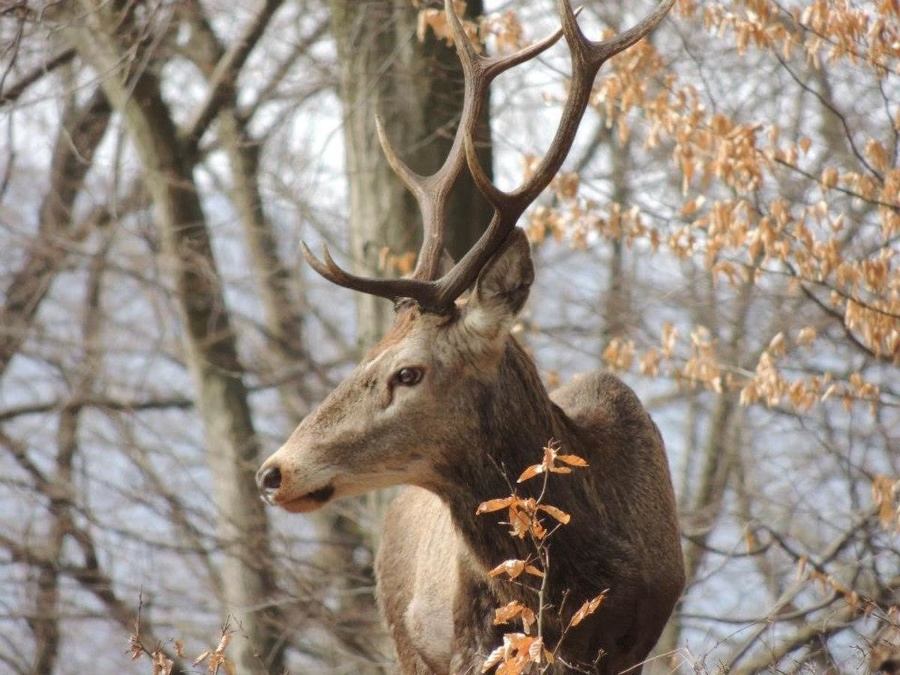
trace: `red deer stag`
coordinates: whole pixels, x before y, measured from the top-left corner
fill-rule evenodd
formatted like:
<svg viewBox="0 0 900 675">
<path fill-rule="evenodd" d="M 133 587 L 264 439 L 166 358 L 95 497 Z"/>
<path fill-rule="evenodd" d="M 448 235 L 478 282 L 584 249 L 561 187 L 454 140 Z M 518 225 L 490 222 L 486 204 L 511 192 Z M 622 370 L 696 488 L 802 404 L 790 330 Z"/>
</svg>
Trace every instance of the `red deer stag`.
<svg viewBox="0 0 900 675">
<path fill-rule="evenodd" d="M 479 503 L 508 494 L 508 479 L 540 459 L 542 447 L 552 440 L 588 461 L 589 468 L 549 479 L 547 502 L 571 514 L 571 522 L 552 537 L 543 631 L 545 644 L 555 645 L 577 606 L 609 588 L 601 608 L 564 636 L 551 672 L 636 673 L 657 640 L 683 588 L 684 574 L 671 480 L 661 434 L 633 392 L 614 376 L 595 372 L 547 395 L 534 363 L 509 332 L 528 295 L 534 272 L 526 236 L 515 223 L 558 171 L 571 145 L 601 64 L 654 30 L 675 0 L 667 0 L 631 30 L 599 43 L 584 38 L 568 1 L 558 1 L 562 27 L 554 34 L 515 54 L 496 59 L 477 55 L 448 0 L 445 5 L 465 75 L 464 106 L 454 144 L 442 168 L 432 176 L 419 176 L 401 162 L 378 126 L 381 144 L 392 167 L 419 201 L 426 233 L 417 265 L 410 279 L 368 279 L 344 272 L 325 251 L 324 263 L 304 247 L 305 258 L 320 275 L 341 286 L 395 301 L 395 324 L 344 382 L 298 426 L 286 443 L 260 467 L 256 480 L 266 501 L 292 512 L 310 512 L 333 500 L 389 486 L 409 485 L 391 504 L 376 565 L 379 601 L 392 635 L 402 673 L 479 673 L 486 655 L 502 642 L 503 627 L 493 626 L 493 608 L 516 599 L 532 605 L 534 597 L 524 586 L 489 578 L 487 571 L 506 559 L 528 556 L 524 542 L 506 536 L 493 517 L 475 514 Z M 546 155 L 525 184 L 508 194 L 492 185 L 474 157 L 472 135 L 490 83 L 500 73 L 539 54 L 563 35 L 568 43 L 572 64 L 571 85 L 558 130 Z M 484 235 L 453 268 L 440 277 L 448 192 L 466 164 L 495 213 Z M 466 302 L 457 299 L 471 286 Z"/>
</svg>

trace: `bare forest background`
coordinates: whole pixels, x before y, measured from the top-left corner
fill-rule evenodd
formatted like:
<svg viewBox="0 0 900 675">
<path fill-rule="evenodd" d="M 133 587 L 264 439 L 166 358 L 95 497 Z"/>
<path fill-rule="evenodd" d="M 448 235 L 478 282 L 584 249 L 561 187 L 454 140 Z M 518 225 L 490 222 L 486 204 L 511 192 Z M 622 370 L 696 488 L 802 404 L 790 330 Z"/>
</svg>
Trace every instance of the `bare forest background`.
<svg viewBox="0 0 900 675">
<path fill-rule="evenodd" d="M 439 12 L 429 2 L 330 0 L 135 0 L 0 1 L 0 662 L 0 673 L 153 673 L 152 654 L 186 672 L 205 672 L 217 664 L 244 673 L 391 673 L 393 656 L 374 604 L 371 565 L 386 493 L 337 504 L 310 518 L 263 509 L 252 478 L 257 466 L 340 379 L 390 319 L 390 305 L 325 284 L 302 262 L 298 242 L 323 243 L 366 273 L 403 274 L 418 246 L 415 204 L 388 168 L 375 140 L 374 114 L 381 113 L 394 145 L 417 171 L 434 170 L 448 148 L 461 98 L 458 67 Z M 864 672 L 880 663 L 900 641 L 900 13 L 897 0 L 738 0 L 723 2 L 681 0 L 655 34 L 605 65 L 565 172 L 522 222 L 536 249 L 537 282 L 517 335 L 536 357 L 550 388 L 595 368 L 614 368 L 636 389 L 664 432 L 678 498 L 689 584 L 648 672 Z M 500 186 L 516 185 L 549 142 L 564 91 L 567 62 L 561 48 L 498 81 L 479 145 Z M 471 1 L 465 15 L 487 51 L 505 51 L 554 29 L 553 2 Z M 581 20 L 589 34 L 628 28 L 651 4 L 587 1 Z M 485 208 L 467 181 L 457 188 L 453 252 L 458 256 L 486 223 Z"/>
</svg>

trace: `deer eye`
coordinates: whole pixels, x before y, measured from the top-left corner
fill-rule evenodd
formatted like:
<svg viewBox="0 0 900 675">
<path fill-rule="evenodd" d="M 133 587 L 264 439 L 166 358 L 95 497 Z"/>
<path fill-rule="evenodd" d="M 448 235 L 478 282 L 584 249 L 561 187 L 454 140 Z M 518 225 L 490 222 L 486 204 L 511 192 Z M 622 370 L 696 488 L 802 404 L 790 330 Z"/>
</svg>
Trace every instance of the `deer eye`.
<svg viewBox="0 0 900 675">
<path fill-rule="evenodd" d="M 417 384 L 421 381 L 425 371 L 421 368 L 413 367 L 405 367 L 396 372 L 393 378 L 394 383 L 403 386 L 413 386 Z"/>
</svg>

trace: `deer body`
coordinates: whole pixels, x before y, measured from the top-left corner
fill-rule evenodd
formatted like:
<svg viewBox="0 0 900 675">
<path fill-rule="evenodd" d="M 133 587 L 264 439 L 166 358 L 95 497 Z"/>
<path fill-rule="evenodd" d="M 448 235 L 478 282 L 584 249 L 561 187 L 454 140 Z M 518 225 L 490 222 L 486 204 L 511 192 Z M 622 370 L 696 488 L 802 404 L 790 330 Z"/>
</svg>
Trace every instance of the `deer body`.
<svg viewBox="0 0 900 675">
<path fill-rule="evenodd" d="M 558 672 L 618 673 L 641 663 L 656 642 L 684 585 L 672 490 L 662 443 L 655 426 L 630 390 L 614 376 L 596 373 L 576 381 L 542 401 L 552 428 L 529 427 L 526 422 L 542 416 L 503 414 L 516 408 L 506 399 L 508 378 L 531 362 L 511 355 L 498 380 L 494 417 L 482 416 L 492 430 L 480 429 L 477 437 L 457 441 L 467 463 L 448 475 L 446 485 L 428 490 L 410 487 L 394 500 L 386 518 L 381 548 L 376 565 L 379 599 L 398 652 L 403 673 L 478 673 L 487 653 L 502 643 L 502 633 L 514 630 L 513 626 L 492 626 L 494 609 L 514 599 L 534 607 L 534 595 L 504 581 L 489 584 L 487 571 L 507 559 L 528 555 L 489 515 L 474 515 L 478 504 L 509 491 L 496 464 L 506 466 L 514 477 L 541 455 L 540 438 L 558 438 L 564 451 L 577 453 L 590 463 L 585 475 L 552 476 L 547 502 L 573 515 L 570 524 L 556 531 L 551 541 L 550 598 L 569 597 L 561 616 L 551 615 L 544 632 L 546 643 L 554 645 L 562 626 L 582 602 L 609 588 L 608 598 L 596 614 L 564 638 Z M 520 351 L 510 338 L 509 352 Z"/>
<path fill-rule="evenodd" d="M 532 542 L 508 536 L 500 522 L 505 511 L 475 516 L 480 503 L 509 495 L 510 485 L 527 466 L 540 462 L 543 447 L 552 442 L 587 461 L 588 467 L 548 478 L 544 502 L 570 514 L 571 521 L 551 536 L 541 627 L 545 646 L 558 649 L 552 672 L 637 673 L 665 625 L 685 582 L 672 486 L 661 434 L 632 391 L 612 375 L 591 374 L 548 395 L 532 360 L 510 334 L 535 275 L 527 239 L 515 222 L 555 175 L 570 147 L 598 69 L 606 59 L 637 41 L 659 23 L 675 0 L 666 0 L 634 29 L 597 44 L 583 37 L 568 1 L 558 0 L 563 26 L 555 35 L 507 57 L 492 59 L 476 55 L 450 5 L 444 2 L 466 77 L 466 96 L 456 140 L 443 167 L 433 176 L 421 177 L 401 163 L 382 135 L 382 145 L 392 166 L 419 201 L 427 233 L 411 279 L 367 279 L 346 273 L 326 255 L 324 264 L 305 249 L 307 260 L 321 275 L 342 286 L 395 300 L 395 324 L 348 378 L 313 411 L 256 474 L 265 500 L 293 512 L 310 512 L 335 499 L 394 485 L 410 485 L 389 510 L 376 567 L 379 599 L 404 675 L 479 673 L 485 658 L 515 626 L 493 626 L 494 609 L 515 599 L 536 609 L 536 595 L 527 585 L 489 577 L 487 571 L 506 560 L 534 557 Z M 572 53 L 573 73 L 560 127 L 549 151 L 524 186 L 507 194 L 492 186 L 475 160 L 471 136 L 491 79 L 552 45 L 563 34 Z M 438 279 L 448 192 L 466 163 L 481 192 L 494 207 L 494 217 L 481 239 L 450 271 Z M 596 612 L 566 632 L 571 617 L 581 604 L 606 590 L 606 600 Z M 519 495 L 537 497 L 539 480 L 517 486 Z"/>
</svg>

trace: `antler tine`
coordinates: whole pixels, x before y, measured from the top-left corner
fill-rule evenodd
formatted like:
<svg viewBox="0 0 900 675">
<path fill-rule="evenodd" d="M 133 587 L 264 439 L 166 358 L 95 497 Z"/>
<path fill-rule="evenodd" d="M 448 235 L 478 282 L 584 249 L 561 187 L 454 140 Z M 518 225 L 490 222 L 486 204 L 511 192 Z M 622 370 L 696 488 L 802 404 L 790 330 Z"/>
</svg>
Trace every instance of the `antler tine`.
<svg viewBox="0 0 900 675">
<path fill-rule="evenodd" d="M 563 34 L 563 28 L 559 28 L 549 35 L 527 46 L 512 54 L 502 57 L 486 57 L 478 54 L 465 33 L 462 23 L 452 7 L 452 0 L 445 0 L 444 4 L 454 41 L 457 47 L 464 70 L 479 68 L 484 71 L 484 80 L 483 85 L 487 85 L 502 72 L 534 58 L 557 42 Z M 576 16 L 584 9 L 580 7 L 576 11 Z"/>
<path fill-rule="evenodd" d="M 555 44 L 564 34 L 564 29 L 560 27 L 546 37 L 523 48 L 517 52 L 504 57 L 484 58 L 486 70 L 490 71 L 492 79 L 509 69 L 534 58 L 542 53 Z M 574 12 L 575 16 L 579 15 L 584 7 L 578 7 Z"/>
<path fill-rule="evenodd" d="M 419 198 L 424 191 L 424 178 L 420 175 L 413 171 L 399 158 L 390 141 L 384 128 L 383 121 L 380 115 L 376 115 L 375 119 L 377 136 L 383 152 L 387 160 L 389 165 L 394 172 L 402 181 L 409 191 Z"/>
<path fill-rule="evenodd" d="M 487 76 L 488 83 L 506 70 L 532 59 L 556 43 L 564 33 L 564 27 L 562 26 L 543 39 L 530 45 L 507 57 L 482 60 Z M 465 154 L 470 171 L 479 189 L 492 205 L 496 207 L 508 199 L 508 195 L 494 186 L 481 167 L 474 150 L 474 143 L 468 134 L 464 137 L 465 149 Z M 578 27 L 574 20 L 582 11 L 584 7 L 578 7 L 574 12 L 569 8 L 572 23 L 578 31 Z"/>
<path fill-rule="evenodd" d="M 612 56 L 628 48 L 653 31 L 666 16 L 674 4 L 676 0 L 662 0 L 656 9 L 634 26 L 622 33 L 600 42 L 593 42 L 581 36 L 585 44 L 589 46 L 590 58 L 596 63 L 595 68 L 597 69 Z"/>
<path fill-rule="evenodd" d="M 416 280 L 406 278 L 392 279 L 368 278 L 349 273 L 335 263 L 328 250 L 327 246 L 323 247 L 324 262 L 320 261 L 311 251 L 305 242 L 301 242 L 302 252 L 307 262 L 320 276 L 333 283 L 342 287 L 391 300 L 395 302 L 402 298 L 410 298 L 416 300 L 420 305 L 429 307 L 437 306 L 435 282 Z"/>
</svg>

